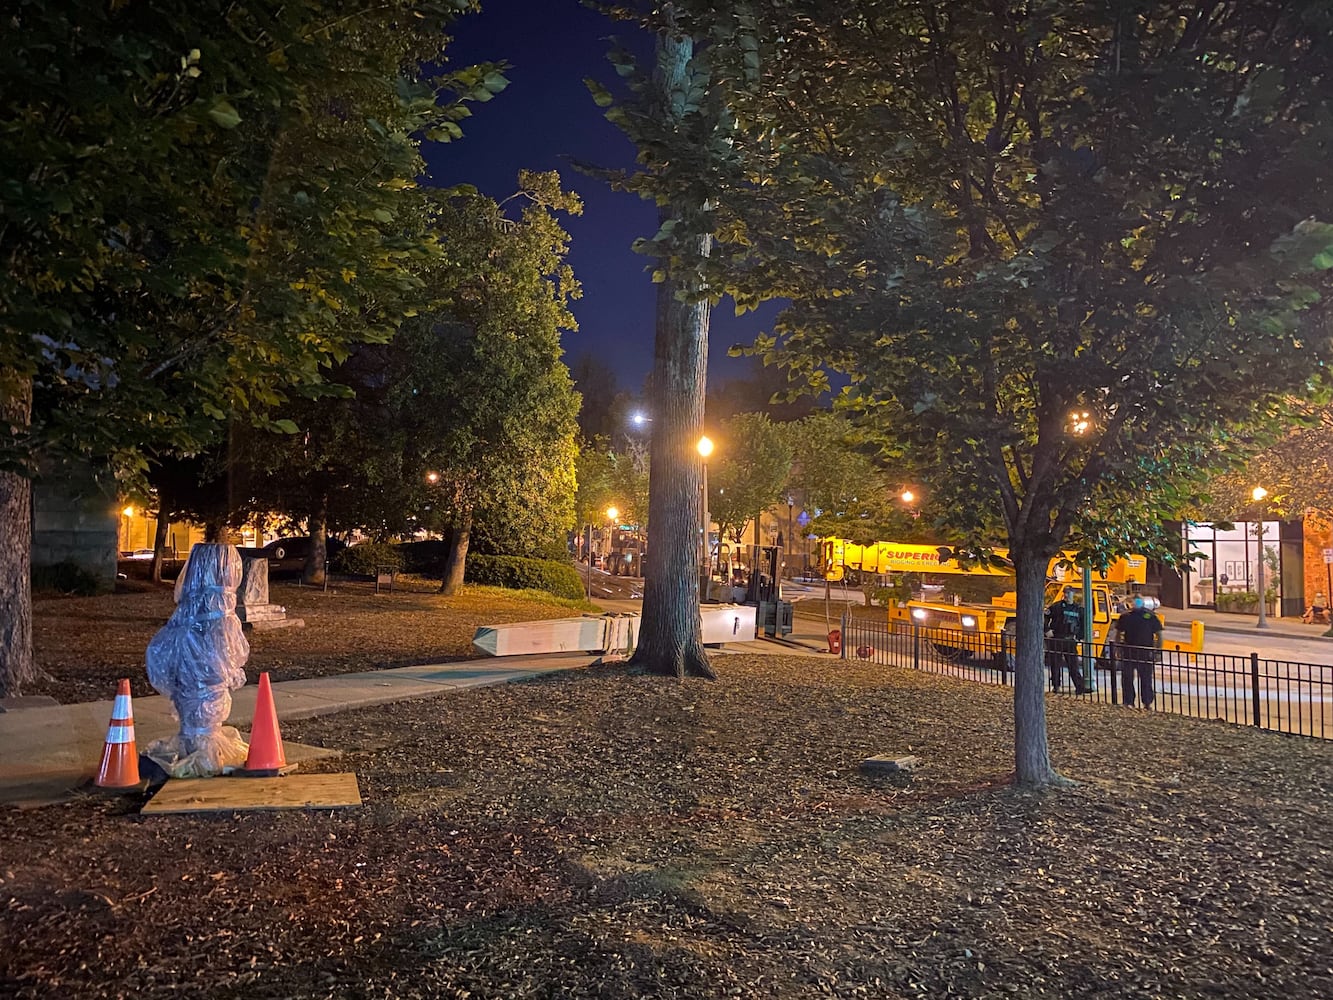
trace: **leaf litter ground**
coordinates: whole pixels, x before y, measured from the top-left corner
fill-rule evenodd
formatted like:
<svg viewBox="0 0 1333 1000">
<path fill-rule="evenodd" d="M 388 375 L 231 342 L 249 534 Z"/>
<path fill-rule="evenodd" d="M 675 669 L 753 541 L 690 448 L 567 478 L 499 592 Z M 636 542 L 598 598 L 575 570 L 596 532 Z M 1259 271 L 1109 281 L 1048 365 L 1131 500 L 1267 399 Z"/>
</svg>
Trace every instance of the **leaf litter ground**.
<svg viewBox="0 0 1333 1000">
<path fill-rule="evenodd" d="M 1059 699 L 1049 704 L 1052 748 L 1076 788 L 1035 795 L 1009 787 L 1012 715 L 1007 691 L 870 664 L 741 654 L 716 657 L 719 681 L 676 683 L 605 667 L 283 725 L 285 737 L 344 750 L 322 768 L 357 771 L 366 805 L 357 811 L 140 817 L 141 798 L 86 798 L 38 811 L 0 813 L 0 994 L 24 997 L 1267 997 L 1333 997 L 1333 852 L 1330 848 L 1333 747 L 1294 738 Z M 856 768 L 865 756 L 913 753 L 924 763 L 913 776 L 869 777 Z"/>
</svg>

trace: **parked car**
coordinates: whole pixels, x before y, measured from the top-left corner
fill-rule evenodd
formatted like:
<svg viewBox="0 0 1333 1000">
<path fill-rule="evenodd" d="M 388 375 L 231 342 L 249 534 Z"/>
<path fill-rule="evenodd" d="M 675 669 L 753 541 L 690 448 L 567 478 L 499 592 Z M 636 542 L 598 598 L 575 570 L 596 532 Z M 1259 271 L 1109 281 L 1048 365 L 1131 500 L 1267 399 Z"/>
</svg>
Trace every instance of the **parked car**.
<svg viewBox="0 0 1333 1000">
<path fill-rule="evenodd" d="M 137 561 L 151 561 L 154 556 L 154 549 L 150 548 L 141 548 L 125 554 L 120 557 L 123 559 Z"/>
</svg>

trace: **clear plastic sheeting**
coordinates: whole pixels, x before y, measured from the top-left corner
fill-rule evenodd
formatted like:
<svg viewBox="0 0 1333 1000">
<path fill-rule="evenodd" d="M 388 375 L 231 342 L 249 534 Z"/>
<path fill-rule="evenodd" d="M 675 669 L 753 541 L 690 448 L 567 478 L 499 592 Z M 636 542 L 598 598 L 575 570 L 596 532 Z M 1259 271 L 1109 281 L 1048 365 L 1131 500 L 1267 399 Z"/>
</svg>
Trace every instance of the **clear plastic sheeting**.
<svg viewBox="0 0 1333 1000">
<path fill-rule="evenodd" d="M 181 727 L 177 736 L 151 743 L 144 752 L 174 778 L 214 776 L 245 763 L 248 748 L 236 728 L 223 726 L 231 711 L 231 691 L 245 685 L 244 665 L 249 656 L 249 645 L 236 612 L 236 594 L 243 570 L 240 554 L 233 545 L 201 544 L 194 546 L 175 586 L 177 608 L 165 626 L 151 639 L 146 652 L 147 675 L 154 688 L 172 702 Z"/>
</svg>

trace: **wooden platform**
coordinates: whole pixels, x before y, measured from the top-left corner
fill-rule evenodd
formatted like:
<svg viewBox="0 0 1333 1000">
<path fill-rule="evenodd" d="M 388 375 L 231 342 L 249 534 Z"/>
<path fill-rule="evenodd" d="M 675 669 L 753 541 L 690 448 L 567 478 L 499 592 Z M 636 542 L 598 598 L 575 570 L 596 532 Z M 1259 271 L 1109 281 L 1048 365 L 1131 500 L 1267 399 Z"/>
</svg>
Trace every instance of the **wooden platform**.
<svg viewBox="0 0 1333 1000">
<path fill-rule="evenodd" d="M 273 778 L 240 778 L 228 777 L 168 780 L 141 811 L 146 814 L 164 814 L 242 810 L 327 809 L 361 806 L 361 799 L 355 773 L 332 773 L 328 774 L 297 774 Z"/>
</svg>

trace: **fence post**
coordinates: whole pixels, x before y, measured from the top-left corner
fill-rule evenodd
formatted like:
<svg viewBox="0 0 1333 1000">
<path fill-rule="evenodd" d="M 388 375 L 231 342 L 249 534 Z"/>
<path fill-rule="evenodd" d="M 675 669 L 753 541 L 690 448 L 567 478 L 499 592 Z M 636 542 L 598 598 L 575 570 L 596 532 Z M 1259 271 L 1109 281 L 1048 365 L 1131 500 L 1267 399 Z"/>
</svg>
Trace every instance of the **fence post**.
<svg viewBox="0 0 1333 1000">
<path fill-rule="evenodd" d="M 1251 667 L 1252 695 L 1252 709 L 1253 713 L 1252 724 L 1257 727 L 1261 727 L 1261 716 L 1259 656 L 1257 652 L 1250 653 Z"/>
<path fill-rule="evenodd" d="M 849 610 L 845 609 L 840 619 L 841 642 L 839 655 L 841 659 L 847 659 L 848 655 L 847 651 L 849 642 L 849 629 L 851 618 Z"/>
<path fill-rule="evenodd" d="M 920 627 L 918 622 L 913 617 L 912 622 L 913 648 L 913 668 L 918 670 L 921 668 L 920 657 Z"/>
</svg>

